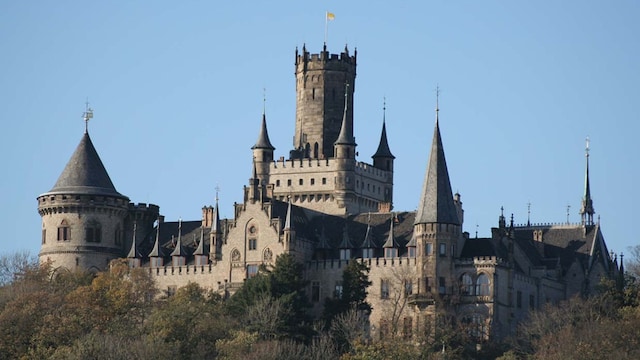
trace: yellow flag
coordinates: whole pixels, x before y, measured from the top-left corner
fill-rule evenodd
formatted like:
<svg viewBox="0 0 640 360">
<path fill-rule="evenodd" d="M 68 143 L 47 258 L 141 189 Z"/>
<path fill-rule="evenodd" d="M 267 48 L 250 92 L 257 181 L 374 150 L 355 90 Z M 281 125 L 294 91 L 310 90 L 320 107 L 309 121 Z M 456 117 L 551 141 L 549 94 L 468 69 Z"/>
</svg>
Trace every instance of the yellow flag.
<svg viewBox="0 0 640 360">
<path fill-rule="evenodd" d="M 335 17 L 334 13 L 328 12 L 326 14 L 327 21 L 328 20 L 330 21 L 335 19 Z"/>
</svg>

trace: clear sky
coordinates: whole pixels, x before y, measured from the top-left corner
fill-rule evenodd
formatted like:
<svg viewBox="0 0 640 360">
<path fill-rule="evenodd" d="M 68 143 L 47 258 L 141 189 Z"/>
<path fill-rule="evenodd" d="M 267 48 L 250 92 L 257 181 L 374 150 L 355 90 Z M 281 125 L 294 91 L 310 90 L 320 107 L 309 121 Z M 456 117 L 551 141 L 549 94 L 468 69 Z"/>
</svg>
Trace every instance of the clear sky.
<svg viewBox="0 0 640 360">
<path fill-rule="evenodd" d="M 332 53 L 358 48 L 354 120 L 360 161 L 370 162 L 379 140 L 384 96 L 390 148 L 396 157 L 394 210 L 416 210 L 433 133 L 436 84 L 440 86 L 440 123 L 453 191 L 461 193 L 465 211 L 465 231 L 487 237 L 496 225 L 501 207 L 519 223 L 527 222 L 527 203 L 531 203 L 531 222 L 566 222 L 569 204 L 569 221 L 576 223 L 584 186 L 585 138 L 591 137 L 591 187 L 595 210 L 610 248 L 617 252 L 639 243 L 634 212 L 640 200 L 639 169 L 640 2 L 633 0 L 601 1 L 461 1 L 31 1 L 0 1 L 0 130 L 2 214 L 2 254 L 23 250 L 38 254 L 41 224 L 35 197 L 51 189 L 83 135 L 84 125 L 81 117 L 87 97 L 95 113 L 88 130 L 117 190 L 135 202 L 157 203 L 168 220 L 200 220 L 202 206 L 213 204 L 216 186 L 220 187 L 221 216 L 233 217 L 232 203 L 242 201 L 242 187 L 251 175 L 251 148 L 258 135 L 265 87 L 268 130 L 278 158 L 292 149 L 295 115 L 294 50 L 306 43 L 308 50 L 317 54 L 322 48 L 326 10 L 335 13 L 335 20 L 329 23 L 328 48 Z"/>
</svg>

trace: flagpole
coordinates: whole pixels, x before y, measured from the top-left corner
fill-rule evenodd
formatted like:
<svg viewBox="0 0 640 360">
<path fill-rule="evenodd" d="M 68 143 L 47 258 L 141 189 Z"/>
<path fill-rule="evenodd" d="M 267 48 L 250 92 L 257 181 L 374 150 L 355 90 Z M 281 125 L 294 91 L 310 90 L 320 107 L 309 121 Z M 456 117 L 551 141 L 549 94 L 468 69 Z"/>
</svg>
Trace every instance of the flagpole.
<svg viewBox="0 0 640 360">
<path fill-rule="evenodd" d="M 324 42 L 325 47 L 327 43 L 328 29 L 328 11 L 325 11 L 325 27 Z"/>
</svg>

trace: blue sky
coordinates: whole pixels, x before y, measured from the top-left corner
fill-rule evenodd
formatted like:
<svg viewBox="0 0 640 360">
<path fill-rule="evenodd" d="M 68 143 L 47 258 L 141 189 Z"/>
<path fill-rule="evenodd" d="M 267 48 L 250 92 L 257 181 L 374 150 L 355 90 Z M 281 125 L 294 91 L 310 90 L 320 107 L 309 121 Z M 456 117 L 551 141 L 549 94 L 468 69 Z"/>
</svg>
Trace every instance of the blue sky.
<svg viewBox="0 0 640 360">
<path fill-rule="evenodd" d="M 0 227 L 5 229 L 0 254 L 26 250 L 37 255 L 40 243 L 40 222 L 35 197 L 51 189 L 81 138 L 84 128 L 81 116 L 87 96 L 96 115 L 89 125 L 90 134 L 117 190 L 135 202 L 157 203 L 168 220 L 200 219 L 202 206 L 212 204 L 219 185 L 222 216 L 232 217 L 232 203 L 242 201 L 242 187 L 251 175 L 251 149 L 258 133 L 265 89 L 268 129 L 278 157 L 292 149 L 295 110 L 294 51 L 305 43 L 312 53 L 322 50 L 325 10 L 337 16 L 329 25 L 328 49 L 335 54 L 346 46 L 358 50 L 354 119 L 360 161 L 370 162 L 380 135 L 383 97 L 387 97 L 387 127 L 391 151 L 396 155 L 395 210 L 414 210 L 418 203 L 433 130 L 436 83 L 440 85 L 440 122 L 452 186 L 461 193 L 465 211 L 465 231 L 487 237 L 496 224 L 502 205 L 518 224 L 527 222 L 527 204 L 531 202 L 531 222 L 567 222 L 567 205 L 571 206 L 568 220 L 577 223 L 584 181 L 584 137 L 591 137 L 591 187 L 595 210 L 610 248 L 619 253 L 640 242 L 634 228 L 635 209 L 640 201 L 638 155 L 640 80 L 640 3 L 636 1 L 467 1 L 315 1 L 239 1 L 235 2 L 191 1 L 0 1 L 0 117 L 4 129 L 0 132 L 2 212 Z"/>
</svg>

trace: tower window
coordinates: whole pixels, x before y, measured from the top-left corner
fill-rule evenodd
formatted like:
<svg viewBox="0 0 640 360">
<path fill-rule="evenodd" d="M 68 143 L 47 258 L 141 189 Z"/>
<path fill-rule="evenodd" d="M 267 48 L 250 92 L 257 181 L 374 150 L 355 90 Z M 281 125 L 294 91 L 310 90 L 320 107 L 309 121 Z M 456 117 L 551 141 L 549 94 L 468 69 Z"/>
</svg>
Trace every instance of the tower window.
<svg viewBox="0 0 640 360">
<path fill-rule="evenodd" d="M 71 239 L 71 235 L 70 228 L 66 220 L 63 220 L 58 228 L 58 233 L 57 240 L 60 241 L 70 241 Z"/>
<path fill-rule="evenodd" d="M 257 239 L 253 238 L 251 239 L 249 239 L 249 250 L 256 250 L 257 248 Z"/>
<path fill-rule="evenodd" d="M 322 184 L 325 185 L 326 185 L 326 178 L 322 178 Z"/>
<path fill-rule="evenodd" d="M 320 282 L 318 281 L 314 281 L 312 282 L 311 301 L 314 302 L 319 302 L 320 300 Z"/>
<path fill-rule="evenodd" d="M 314 185 L 315 183 L 315 179 L 311 178 L 313 179 L 310 179 L 310 185 Z"/>
<path fill-rule="evenodd" d="M 303 185 L 304 182 L 303 179 L 299 179 L 299 185 Z"/>
<path fill-rule="evenodd" d="M 115 245 L 121 245 L 122 243 L 122 230 L 118 229 L 115 232 Z"/>
<path fill-rule="evenodd" d="M 431 243 L 426 243 L 425 246 L 425 254 L 428 255 L 432 255 L 433 253 L 433 244 Z"/>
<path fill-rule="evenodd" d="M 280 187 L 280 180 L 278 180 L 280 179 L 276 180 L 276 187 Z"/>
<path fill-rule="evenodd" d="M 443 257 L 446 256 L 446 245 L 445 243 L 441 243 L 439 246 L 439 255 Z"/>
<path fill-rule="evenodd" d="M 292 183 L 291 179 L 288 179 L 287 182 L 287 186 L 291 186 L 292 184 Z"/>
<path fill-rule="evenodd" d="M 312 99 L 315 99 L 315 88 L 313 88 L 312 91 Z"/>
<path fill-rule="evenodd" d="M 85 241 L 91 243 L 100 243 L 101 241 L 101 229 L 100 225 L 96 222 L 92 223 L 89 223 L 87 227 L 85 227 Z"/>
<path fill-rule="evenodd" d="M 43 229 L 42 232 L 42 244 L 45 244 L 46 242 L 46 229 Z"/>
</svg>

